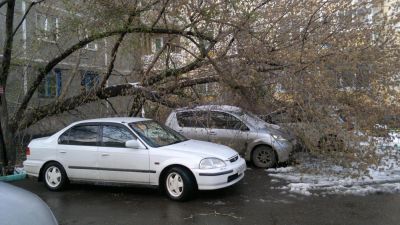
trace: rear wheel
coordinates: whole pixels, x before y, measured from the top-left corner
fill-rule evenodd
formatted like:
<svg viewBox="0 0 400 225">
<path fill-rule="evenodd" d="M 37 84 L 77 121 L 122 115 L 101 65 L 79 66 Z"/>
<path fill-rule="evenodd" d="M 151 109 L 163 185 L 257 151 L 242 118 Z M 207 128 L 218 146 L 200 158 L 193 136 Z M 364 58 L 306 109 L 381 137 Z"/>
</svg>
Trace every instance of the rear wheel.
<svg viewBox="0 0 400 225">
<path fill-rule="evenodd" d="M 255 166 L 261 168 L 269 168 L 275 166 L 277 162 L 277 158 L 275 154 L 275 152 L 271 147 L 263 145 L 264 146 L 259 146 L 254 149 L 252 153 L 252 161 Z"/>
<path fill-rule="evenodd" d="M 60 164 L 55 162 L 51 162 L 46 165 L 43 172 L 43 179 L 46 186 L 49 190 L 54 191 L 59 191 L 63 189 L 66 185 L 68 182 L 68 178 L 64 169 Z"/>
<path fill-rule="evenodd" d="M 184 169 L 177 167 L 172 167 L 166 174 L 164 180 L 164 185 L 165 191 L 168 197 L 172 200 L 180 201 L 184 201 L 188 200 L 194 196 L 196 190 L 195 183 L 190 173 Z"/>
</svg>

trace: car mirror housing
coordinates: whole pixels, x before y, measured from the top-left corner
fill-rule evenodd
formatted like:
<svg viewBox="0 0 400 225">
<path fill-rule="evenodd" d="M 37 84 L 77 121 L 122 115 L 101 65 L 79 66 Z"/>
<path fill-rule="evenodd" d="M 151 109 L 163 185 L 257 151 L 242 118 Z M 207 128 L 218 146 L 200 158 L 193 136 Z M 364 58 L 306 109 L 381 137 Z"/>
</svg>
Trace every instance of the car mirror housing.
<svg viewBox="0 0 400 225">
<path fill-rule="evenodd" d="M 247 126 L 243 126 L 239 129 L 242 131 L 250 131 L 250 130 Z"/>
<path fill-rule="evenodd" d="M 145 148 L 142 143 L 139 142 L 141 141 L 135 140 L 129 140 L 125 142 L 125 146 L 128 148 L 137 149 L 143 149 Z"/>
</svg>

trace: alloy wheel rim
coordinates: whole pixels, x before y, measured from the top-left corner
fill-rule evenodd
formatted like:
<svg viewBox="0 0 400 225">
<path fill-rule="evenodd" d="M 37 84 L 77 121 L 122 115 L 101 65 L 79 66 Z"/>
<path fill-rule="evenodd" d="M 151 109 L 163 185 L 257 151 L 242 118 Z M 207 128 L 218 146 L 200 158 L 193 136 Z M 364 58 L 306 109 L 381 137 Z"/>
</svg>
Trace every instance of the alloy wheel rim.
<svg viewBox="0 0 400 225">
<path fill-rule="evenodd" d="M 271 156 L 272 158 L 270 151 L 262 150 L 258 152 L 256 156 L 257 160 L 264 165 L 267 165 L 272 161 Z"/>
<path fill-rule="evenodd" d="M 183 192 L 183 190 L 184 186 L 182 177 L 177 173 L 175 172 L 173 172 L 169 174 L 166 180 L 167 189 L 170 195 L 171 195 L 174 197 L 179 197 Z"/>
<path fill-rule="evenodd" d="M 46 172 L 45 176 L 46 182 L 50 187 L 54 188 L 58 186 L 61 182 L 61 176 L 62 178 L 61 172 L 58 167 L 52 166 L 46 170 Z"/>
</svg>

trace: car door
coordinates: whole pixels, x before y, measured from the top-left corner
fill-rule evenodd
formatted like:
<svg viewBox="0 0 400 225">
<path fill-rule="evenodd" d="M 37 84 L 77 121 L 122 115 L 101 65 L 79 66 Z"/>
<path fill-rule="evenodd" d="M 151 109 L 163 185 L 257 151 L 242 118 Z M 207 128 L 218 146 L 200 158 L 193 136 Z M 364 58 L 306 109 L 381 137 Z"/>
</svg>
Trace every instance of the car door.
<svg viewBox="0 0 400 225">
<path fill-rule="evenodd" d="M 99 126 L 95 124 L 80 124 L 71 128 L 61 135 L 58 141 L 57 154 L 59 161 L 61 162 L 65 169 L 69 178 L 71 179 L 92 180 L 99 180 L 99 174 L 97 168 L 97 153 L 99 141 Z"/>
<path fill-rule="evenodd" d="M 248 136 L 248 127 L 240 120 L 234 116 L 230 114 L 225 112 L 215 111 L 210 111 L 209 116 L 209 132 L 210 138 L 212 142 L 221 144 L 226 145 L 232 148 L 241 153 L 245 152 Z"/>
<path fill-rule="evenodd" d="M 125 147 L 125 142 L 133 139 L 137 139 L 135 135 L 123 124 L 108 124 L 102 126 L 101 133 L 101 146 L 99 146 L 99 157 L 98 155 L 99 173 L 100 177 L 103 181 L 127 183 L 132 183 L 149 184 L 149 153 L 148 149 L 134 149 Z"/>
<path fill-rule="evenodd" d="M 208 127 L 208 113 L 205 111 L 184 111 L 182 112 L 178 112 L 176 116 L 178 124 L 178 127 L 176 131 L 177 131 L 182 134 L 186 137 L 192 139 L 199 140 L 210 141 L 209 131 L 207 127 Z"/>
</svg>

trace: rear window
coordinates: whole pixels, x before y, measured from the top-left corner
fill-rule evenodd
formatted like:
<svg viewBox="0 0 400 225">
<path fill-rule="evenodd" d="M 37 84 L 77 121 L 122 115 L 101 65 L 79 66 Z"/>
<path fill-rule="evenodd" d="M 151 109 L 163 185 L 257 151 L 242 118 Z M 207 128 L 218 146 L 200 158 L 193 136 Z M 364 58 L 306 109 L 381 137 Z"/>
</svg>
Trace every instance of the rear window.
<svg viewBox="0 0 400 225">
<path fill-rule="evenodd" d="M 200 111 L 191 111 L 187 112 L 178 112 L 177 115 L 177 120 L 180 127 L 189 127 L 206 128 L 208 123 L 208 112 Z"/>
<path fill-rule="evenodd" d="M 77 126 L 73 127 L 59 137 L 59 144 L 78 145 L 92 146 L 96 146 L 98 142 L 98 134 L 99 126 L 95 125 L 85 125 L 81 126 Z"/>
</svg>

